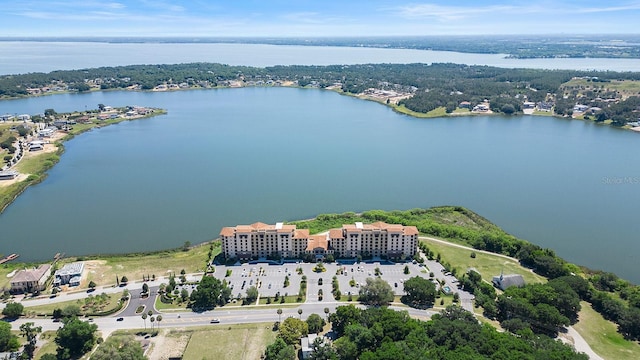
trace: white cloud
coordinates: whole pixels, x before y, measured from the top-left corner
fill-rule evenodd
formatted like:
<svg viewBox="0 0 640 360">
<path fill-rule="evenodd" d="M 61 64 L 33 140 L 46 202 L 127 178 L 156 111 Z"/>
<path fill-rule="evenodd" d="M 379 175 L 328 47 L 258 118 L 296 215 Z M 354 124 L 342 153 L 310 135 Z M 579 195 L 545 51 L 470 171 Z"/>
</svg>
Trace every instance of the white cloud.
<svg viewBox="0 0 640 360">
<path fill-rule="evenodd" d="M 506 13 L 510 14 L 526 12 L 530 12 L 532 8 L 510 6 L 506 5 L 502 6 L 478 6 L 474 7 L 468 6 L 446 6 L 434 4 L 418 4 L 414 5 L 408 5 L 399 7 L 395 9 L 397 15 L 408 19 L 435 18 L 443 21 L 456 20 L 472 17 L 489 13 L 495 14 L 500 13 Z"/>
<path fill-rule="evenodd" d="M 584 8 L 580 8 L 576 9 L 577 12 L 582 13 L 594 13 L 615 12 L 635 10 L 640 10 L 640 3 L 630 3 L 626 5 L 615 6 L 597 7 Z"/>
</svg>

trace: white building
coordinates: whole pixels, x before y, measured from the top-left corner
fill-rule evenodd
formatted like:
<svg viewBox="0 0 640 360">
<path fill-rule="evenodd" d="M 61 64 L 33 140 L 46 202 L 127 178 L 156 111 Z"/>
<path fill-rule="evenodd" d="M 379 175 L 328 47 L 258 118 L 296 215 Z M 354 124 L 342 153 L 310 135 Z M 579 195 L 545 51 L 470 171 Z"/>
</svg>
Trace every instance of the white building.
<svg viewBox="0 0 640 360">
<path fill-rule="evenodd" d="M 84 262 L 73 262 L 75 263 L 66 264 L 60 269 L 54 273 L 54 285 L 57 286 L 62 285 L 79 286 L 81 279 L 84 266 Z"/>
<path fill-rule="evenodd" d="M 418 238 L 419 232 L 415 226 L 405 226 L 398 224 L 389 224 L 382 222 L 377 222 L 370 224 L 364 224 L 359 221 L 354 224 L 344 225 L 339 229 L 333 229 L 329 231 L 329 241 L 338 257 L 353 257 L 364 254 L 372 256 L 386 256 L 392 258 L 412 257 L 417 252 Z"/>
</svg>

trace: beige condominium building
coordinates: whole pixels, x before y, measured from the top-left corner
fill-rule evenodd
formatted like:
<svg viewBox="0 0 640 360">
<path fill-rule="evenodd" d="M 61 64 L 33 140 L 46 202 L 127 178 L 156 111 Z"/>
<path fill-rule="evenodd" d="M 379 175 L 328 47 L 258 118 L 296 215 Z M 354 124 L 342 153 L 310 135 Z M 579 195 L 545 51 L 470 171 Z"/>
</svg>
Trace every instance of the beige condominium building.
<svg viewBox="0 0 640 360">
<path fill-rule="evenodd" d="M 275 254 L 288 258 L 297 258 L 307 254 L 312 254 L 319 258 L 332 253 L 338 258 L 362 256 L 383 256 L 391 258 L 411 257 L 416 253 L 418 241 L 418 229 L 414 226 L 406 226 L 381 222 L 366 224 L 359 222 L 348 224 L 320 235 L 310 235 L 308 229 L 297 229 L 295 225 L 286 225 L 282 223 L 271 225 L 258 222 L 250 225 L 238 225 L 234 227 L 226 227 L 221 230 L 220 235 L 222 250 L 227 258 L 237 258 L 242 260 L 254 258 L 262 258 Z"/>
</svg>

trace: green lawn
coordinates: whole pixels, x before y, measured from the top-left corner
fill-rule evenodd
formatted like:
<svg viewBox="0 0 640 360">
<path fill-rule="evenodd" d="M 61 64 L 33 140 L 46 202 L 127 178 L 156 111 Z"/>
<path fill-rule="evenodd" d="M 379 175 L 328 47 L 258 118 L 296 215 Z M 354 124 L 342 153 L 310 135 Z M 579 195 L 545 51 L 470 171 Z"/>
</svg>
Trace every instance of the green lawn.
<svg viewBox="0 0 640 360">
<path fill-rule="evenodd" d="M 581 302 L 582 309 L 579 313 L 579 322 L 574 327 L 587 342 L 596 353 L 605 359 L 617 360 L 636 359 L 640 359 L 640 345 L 636 342 L 625 340 L 622 335 L 617 332 L 617 326 L 613 323 L 605 319 L 591 307 L 588 302 Z"/>
<path fill-rule="evenodd" d="M 85 266 L 89 271 L 88 277 L 84 279 L 83 287 L 90 281 L 94 281 L 98 286 L 111 285 L 115 284 L 116 277 L 127 276 L 129 281 L 142 281 L 143 275 L 151 277 L 153 274 L 157 277 L 167 276 L 171 273 L 175 273 L 177 282 L 183 268 L 188 274 L 205 271 L 210 244 L 194 247 L 187 251 L 177 250 L 170 250 L 147 254 L 130 254 L 119 256 L 102 256 L 86 257 L 87 262 Z M 212 256 L 215 257 L 220 251 L 219 243 L 213 244 Z M 66 260 L 69 262 L 75 261 L 75 258 Z"/>
<path fill-rule="evenodd" d="M 417 112 L 409 109 L 402 105 L 390 105 L 394 110 L 400 113 L 408 115 L 419 118 L 434 118 L 450 116 L 451 115 L 446 113 L 446 107 L 439 107 L 426 113 Z M 466 109 L 459 109 L 453 112 L 456 114 L 471 114 L 471 112 Z"/>
<path fill-rule="evenodd" d="M 45 354 L 56 354 L 56 350 L 57 346 L 54 341 L 56 335 L 56 331 L 46 331 L 40 334 L 40 339 L 46 340 L 43 346 L 37 349 L 34 358 L 38 360 Z"/>
<path fill-rule="evenodd" d="M 518 274 L 522 275 L 526 283 L 541 283 L 546 282 L 546 279 L 519 265 L 517 261 L 490 254 L 486 254 L 475 251 L 477 257 L 471 258 L 471 253 L 473 250 L 464 249 L 442 243 L 421 239 L 421 241 L 426 242 L 429 248 L 435 253 L 440 253 L 443 262 L 447 262 L 453 265 L 461 274 L 465 272 L 470 268 L 475 268 L 482 276 L 484 280 L 491 281 L 492 277 L 498 275 L 502 272 L 505 274 Z"/>
<path fill-rule="evenodd" d="M 81 300 L 72 300 L 63 302 L 34 306 L 30 306 L 28 301 L 21 302 L 25 307 L 25 314 L 34 316 L 41 315 L 51 315 L 56 308 L 62 309 L 67 306 L 71 305 L 75 305 L 79 306 L 83 314 L 110 310 L 116 307 L 119 299 L 122 297 L 122 293 L 117 293 L 113 294 L 107 294 L 107 301 L 95 301 L 88 298 Z M 97 300 L 96 296 L 97 294 L 93 293 L 93 299 Z"/>
<path fill-rule="evenodd" d="M 260 323 L 258 324 L 248 324 L 225 326 L 212 326 L 210 330 L 197 331 L 192 334 L 183 356 L 183 360 L 226 359 L 249 360 L 259 359 L 268 345 L 276 338 L 276 332 L 272 331 L 272 323 Z"/>
</svg>

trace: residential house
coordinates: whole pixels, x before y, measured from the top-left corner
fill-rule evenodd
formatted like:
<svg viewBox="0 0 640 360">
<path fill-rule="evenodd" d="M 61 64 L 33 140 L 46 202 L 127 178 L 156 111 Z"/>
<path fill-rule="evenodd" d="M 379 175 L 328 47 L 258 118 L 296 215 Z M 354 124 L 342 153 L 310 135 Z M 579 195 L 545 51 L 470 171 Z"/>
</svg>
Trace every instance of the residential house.
<svg viewBox="0 0 640 360">
<path fill-rule="evenodd" d="M 45 289 L 47 280 L 50 274 L 51 264 L 44 264 L 35 269 L 28 269 L 22 270 L 15 274 L 13 278 L 10 281 L 10 291 L 13 293 L 23 293 L 41 291 Z"/>
<path fill-rule="evenodd" d="M 522 276 L 522 275 L 515 274 L 511 274 L 505 275 L 501 274 L 498 276 L 494 276 L 492 282 L 496 287 L 503 291 L 508 288 L 514 286 L 522 287 L 526 284 Z"/>
<path fill-rule="evenodd" d="M 580 104 L 576 104 L 573 109 L 574 112 L 581 112 L 581 113 L 586 111 L 589 107 L 590 106 Z"/>
<path fill-rule="evenodd" d="M 54 273 L 54 285 L 57 286 L 63 285 L 78 286 L 80 285 L 82 274 L 84 267 L 84 262 L 73 262 L 75 263 L 66 264 L 60 269 Z"/>
<path fill-rule="evenodd" d="M 312 346 L 315 340 L 318 336 L 317 334 L 308 334 L 308 336 L 307 337 L 303 337 L 300 339 L 302 356 L 303 359 L 308 359 L 311 354 L 312 354 L 313 350 Z"/>
<path fill-rule="evenodd" d="M 471 103 L 467 101 L 463 101 L 459 103 L 459 108 L 462 108 L 471 109 Z"/>
</svg>

